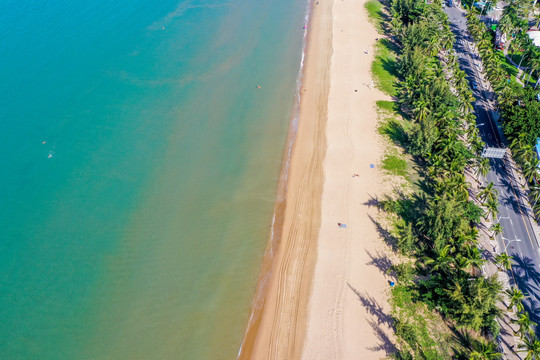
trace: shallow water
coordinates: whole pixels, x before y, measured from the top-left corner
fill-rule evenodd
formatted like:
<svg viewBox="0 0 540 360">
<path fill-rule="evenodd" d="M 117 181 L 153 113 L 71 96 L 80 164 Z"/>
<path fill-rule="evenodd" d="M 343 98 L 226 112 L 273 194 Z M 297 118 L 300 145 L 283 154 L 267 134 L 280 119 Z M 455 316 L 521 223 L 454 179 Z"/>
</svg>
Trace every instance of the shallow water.
<svg viewBox="0 0 540 360">
<path fill-rule="evenodd" d="M 2 359 L 229 359 L 237 356 L 270 226 L 280 165 L 294 99 L 300 61 L 306 1 L 169 1 L 93 1 L 6 1 L 0 4 L 0 148 L 4 157 L 0 188 L 0 347 Z"/>
</svg>

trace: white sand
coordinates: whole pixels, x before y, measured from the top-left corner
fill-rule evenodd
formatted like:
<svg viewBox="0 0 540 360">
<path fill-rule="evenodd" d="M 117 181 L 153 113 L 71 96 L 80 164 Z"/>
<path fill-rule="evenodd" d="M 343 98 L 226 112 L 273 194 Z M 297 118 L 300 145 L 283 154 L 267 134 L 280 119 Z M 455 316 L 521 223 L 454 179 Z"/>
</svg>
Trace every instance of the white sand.
<svg viewBox="0 0 540 360">
<path fill-rule="evenodd" d="M 333 7 L 333 53 L 330 74 L 330 86 L 326 137 L 328 146 L 323 168 L 325 177 L 322 200 L 322 222 L 319 235 L 317 256 L 312 293 L 309 303 L 308 329 L 302 358 L 307 360 L 324 359 L 382 359 L 392 347 L 388 339 L 392 333 L 387 322 L 389 306 L 387 302 L 388 280 L 379 267 L 384 268 L 388 265 L 386 255 L 389 251 L 380 238 L 376 227 L 377 211 L 375 207 L 368 207 L 366 203 L 382 194 L 382 180 L 377 168 L 370 168 L 370 164 L 378 165 L 382 149 L 376 130 L 377 115 L 375 108 L 375 101 L 386 97 L 371 87 L 370 69 L 374 51 L 373 47 L 377 33 L 368 20 L 364 6 L 365 0 L 335 0 Z M 338 222 L 347 223 L 347 229 L 342 229 L 337 226 Z"/>
</svg>

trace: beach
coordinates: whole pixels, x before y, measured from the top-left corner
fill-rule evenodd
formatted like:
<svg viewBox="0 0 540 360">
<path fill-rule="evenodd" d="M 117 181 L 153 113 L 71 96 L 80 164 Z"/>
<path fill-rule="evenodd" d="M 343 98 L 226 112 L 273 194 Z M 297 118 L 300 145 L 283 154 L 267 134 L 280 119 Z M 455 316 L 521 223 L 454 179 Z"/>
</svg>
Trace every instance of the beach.
<svg viewBox="0 0 540 360">
<path fill-rule="evenodd" d="M 309 34 L 301 95 L 299 124 L 288 171 L 286 201 L 282 208 L 276 207 L 276 218 L 283 222 L 274 227 L 280 234 L 278 243 L 271 242 L 265 259 L 272 258 L 271 264 L 263 264 L 257 297 L 252 309 L 252 325 L 247 331 L 239 358 L 268 359 L 379 359 L 385 357 L 391 348 L 387 298 L 388 280 L 382 268 L 388 263 L 387 250 L 377 230 L 377 209 L 370 205 L 383 191 L 382 175 L 377 168 L 383 150 L 377 134 L 376 100 L 385 98 L 373 85 L 370 70 L 377 33 L 368 20 L 363 1 L 337 0 L 333 2 L 319 0 L 313 6 L 308 30 Z"/>
</svg>

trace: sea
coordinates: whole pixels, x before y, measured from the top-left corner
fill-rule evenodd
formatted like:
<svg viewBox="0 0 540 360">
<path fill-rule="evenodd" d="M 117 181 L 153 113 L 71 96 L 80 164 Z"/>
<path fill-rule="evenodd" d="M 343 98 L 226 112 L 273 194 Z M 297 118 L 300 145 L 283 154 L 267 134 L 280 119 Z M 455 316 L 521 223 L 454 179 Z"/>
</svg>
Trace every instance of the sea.
<svg viewBox="0 0 540 360">
<path fill-rule="evenodd" d="M 0 2 L 0 355 L 3 360 L 114 359 L 235 359 L 240 348 L 272 222 L 274 205 L 289 128 L 295 116 L 308 6 L 308 0 L 115 0 L 4 0 Z"/>
</svg>

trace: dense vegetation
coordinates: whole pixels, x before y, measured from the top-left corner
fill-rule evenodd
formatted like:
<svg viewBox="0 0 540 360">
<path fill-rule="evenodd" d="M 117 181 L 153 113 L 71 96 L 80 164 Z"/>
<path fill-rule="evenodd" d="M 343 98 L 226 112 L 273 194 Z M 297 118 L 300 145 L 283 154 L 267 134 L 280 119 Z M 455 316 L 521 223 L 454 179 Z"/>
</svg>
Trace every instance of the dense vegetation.
<svg viewBox="0 0 540 360">
<path fill-rule="evenodd" d="M 407 120 L 403 125 L 393 119 L 387 120 L 381 131 L 402 147 L 416 162 L 420 177 L 410 191 L 404 191 L 380 201 L 380 208 L 387 212 L 393 221 L 393 231 L 387 238 L 404 260 L 393 268 L 398 281 L 392 290 L 392 306 L 398 349 L 394 357 L 402 359 L 501 359 L 494 341 L 500 329 L 495 319 L 501 314 L 497 304 L 501 297 L 502 285 L 494 278 L 481 276 L 480 266 L 485 262 L 478 247 L 478 226 L 482 219 L 495 220 L 497 215 L 497 193 L 492 184 L 488 184 L 476 194 L 476 203 L 471 199 L 466 175 L 485 176 L 490 163 L 479 155 L 484 145 L 479 137 L 472 105 L 473 97 L 464 74 L 452 49 L 454 38 L 439 0 L 427 5 L 423 0 L 391 0 L 387 5 L 390 23 L 384 30 L 392 40 L 383 39 L 378 46 L 393 51 L 397 58 L 394 71 L 384 72 L 376 66 L 372 67 L 381 90 L 389 87 L 381 81 L 393 72 L 397 77 L 395 96 L 398 104 L 395 108 L 381 102 L 380 107 L 384 111 L 398 110 Z M 523 294 L 515 289 L 507 292 L 513 306 L 520 312 L 520 317 L 525 317 L 521 304 Z M 538 342 L 530 330 L 533 323 L 523 320 L 522 338 L 533 346 Z M 436 320 L 437 316 L 442 317 L 455 336 L 442 336 Z M 501 267 L 509 268 L 512 259 L 504 254 L 496 258 Z M 372 4 L 367 8 L 376 20 L 382 13 Z M 495 233 L 502 231 L 499 223 L 490 228 Z M 499 73 L 500 79 L 506 79 L 505 74 Z"/>
</svg>

